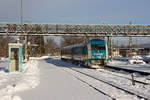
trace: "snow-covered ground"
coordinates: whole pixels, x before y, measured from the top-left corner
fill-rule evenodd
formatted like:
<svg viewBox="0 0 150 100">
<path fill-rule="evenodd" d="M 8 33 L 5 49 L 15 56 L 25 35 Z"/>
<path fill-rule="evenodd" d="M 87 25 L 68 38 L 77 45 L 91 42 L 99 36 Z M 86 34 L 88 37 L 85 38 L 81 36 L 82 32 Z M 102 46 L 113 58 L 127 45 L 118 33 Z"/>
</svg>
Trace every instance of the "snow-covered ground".
<svg viewBox="0 0 150 100">
<path fill-rule="evenodd" d="M 31 60 L 27 63 L 23 65 L 23 72 L 14 72 L 8 73 L 7 68 L 8 63 L 7 60 L 1 60 L 0 63 L 0 100 L 22 100 L 22 98 L 17 95 L 18 92 L 23 91 L 30 89 L 35 88 L 38 86 L 39 82 L 39 71 L 40 71 L 38 67 L 37 68 L 38 62 L 35 60 Z"/>
<path fill-rule="evenodd" d="M 122 77 L 131 78 L 129 74 L 127 73 L 122 72 L 118 73 L 109 71 L 104 69 L 98 70 L 85 68 L 74 65 L 61 61 L 59 57 L 54 58 L 50 58 L 46 56 L 44 57 L 38 58 L 32 57 L 27 63 L 23 65 L 23 72 L 14 72 L 8 73 L 7 68 L 7 59 L 0 60 L 0 100 L 41 100 L 45 99 L 48 100 L 111 100 L 111 98 L 114 98 L 118 100 L 144 100 L 142 99 L 137 97 L 136 95 L 132 95 L 125 92 L 107 84 L 81 74 L 70 69 L 68 68 L 72 68 L 79 71 L 84 72 L 94 77 L 105 81 L 125 89 L 136 93 L 137 94 L 148 96 L 149 99 L 150 97 L 150 85 L 144 85 L 139 83 L 134 86 L 132 86 L 132 84 L 130 80 L 112 75 L 114 74 L 122 76 Z M 138 75 L 139 76 L 135 79 L 140 81 L 149 83 L 150 81 L 145 79 L 145 77 Z M 130 64 L 125 61 L 121 62 L 122 61 L 118 61 L 114 62 L 110 62 L 117 65 L 119 64 L 128 65 Z M 99 92 L 98 90 L 102 91 L 103 93 Z M 108 94 L 109 95 L 104 95 L 104 94 Z"/>
<path fill-rule="evenodd" d="M 143 60 L 144 60 L 143 57 L 137 56 L 135 56 L 131 58 L 119 57 L 114 57 L 114 60 L 108 63 L 107 65 L 112 66 L 123 68 L 125 68 L 135 70 L 141 71 L 145 72 L 150 73 L 150 64 L 145 63 Z M 140 64 L 135 64 L 135 62 L 140 62 Z"/>
<path fill-rule="evenodd" d="M 30 61 L 23 65 L 23 72 L 14 72 L 10 73 L 6 72 L 3 70 L 0 71 L 0 79 L 1 77 L 0 84 L 0 100 L 47 100 L 111 100 L 111 98 L 106 96 L 101 93 L 100 93 L 87 85 L 78 80 L 72 76 L 71 76 L 66 72 L 62 70 L 58 67 L 53 64 L 47 63 L 44 59 L 48 57 L 42 57 L 40 58 L 31 58 Z M 0 63 L 1 68 L 7 68 L 7 61 L 5 61 L 5 64 Z"/>
<path fill-rule="evenodd" d="M 30 90 L 18 93 L 25 100 L 44 100 L 42 99 L 51 100 L 111 100 L 110 98 L 100 93 L 87 85 L 83 83 L 66 72 L 60 68 L 62 66 L 57 66 L 54 64 L 47 62 L 44 61 L 46 60 L 38 60 L 39 64 L 40 72 L 40 82 L 39 86 L 35 89 Z"/>
<path fill-rule="evenodd" d="M 146 85 L 138 83 L 137 82 L 135 86 L 132 85 L 132 81 L 128 79 L 120 77 L 115 76 L 109 73 L 105 73 L 107 72 L 107 70 L 101 69 L 100 71 L 98 70 L 91 69 L 79 67 L 71 64 L 69 64 L 65 62 L 63 62 L 59 59 L 54 59 L 49 61 L 51 62 L 49 63 L 57 64 L 55 65 L 60 66 L 64 69 L 69 68 L 69 67 L 78 71 L 85 73 L 98 79 L 114 85 L 118 87 L 123 88 L 126 90 L 131 91 L 136 94 L 138 95 L 142 95 L 147 97 L 150 98 L 150 94 L 149 96 L 150 90 L 150 85 Z M 72 71 L 69 69 L 66 70 L 69 72 L 75 76 L 82 79 L 87 82 L 91 85 L 94 86 L 99 89 L 108 94 L 112 97 L 114 97 L 119 100 L 141 100 L 138 98 L 134 95 L 130 95 L 127 93 L 126 93 L 108 85 L 92 79 L 86 76 L 80 74 L 76 72 Z M 140 80 L 144 82 L 150 82 L 148 81 L 143 81 L 143 79 L 139 78 L 137 79 Z M 131 76 L 129 76 L 123 75 L 123 76 L 131 79 Z M 121 73 L 120 76 L 122 75 Z M 117 74 L 116 72 L 115 74 Z"/>
</svg>

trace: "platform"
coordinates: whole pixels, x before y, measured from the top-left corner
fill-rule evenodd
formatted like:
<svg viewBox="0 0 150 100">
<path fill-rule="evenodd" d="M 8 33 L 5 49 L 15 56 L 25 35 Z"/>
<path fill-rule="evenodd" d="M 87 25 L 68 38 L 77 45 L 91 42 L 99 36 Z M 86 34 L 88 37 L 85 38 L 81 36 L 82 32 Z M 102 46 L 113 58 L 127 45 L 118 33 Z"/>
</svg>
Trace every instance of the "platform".
<svg viewBox="0 0 150 100">
<path fill-rule="evenodd" d="M 40 70 L 40 82 L 39 86 L 38 86 L 34 89 L 29 90 L 21 92 L 18 93 L 19 96 L 25 100 L 44 100 L 42 99 L 49 100 L 111 100 L 109 97 L 101 93 L 90 87 L 86 84 L 77 79 L 66 72 L 60 68 L 62 66 L 56 66 L 52 64 L 48 63 L 43 60 L 39 60 L 38 62 L 39 66 L 38 66 Z"/>
</svg>

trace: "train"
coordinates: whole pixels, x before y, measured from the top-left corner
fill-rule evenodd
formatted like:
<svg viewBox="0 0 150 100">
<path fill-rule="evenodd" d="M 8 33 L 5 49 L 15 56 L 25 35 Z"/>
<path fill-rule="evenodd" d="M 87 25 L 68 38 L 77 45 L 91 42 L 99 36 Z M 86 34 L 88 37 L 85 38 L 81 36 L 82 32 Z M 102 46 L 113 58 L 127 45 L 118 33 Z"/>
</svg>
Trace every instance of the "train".
<svg viewBox="0 0 150 100">
<path fill-rule="evenodd" d="M 99 68 L 106 65 L 108 58 L 108 49 L 106 41 L 103 39 L 92 39 L 85 42 L 78 44 L 73 45 L 64 47 L 61 50 L 61 59 L 64 61 L 68 61 L 75 64 L 89 66 L 87 67 L 94 68 Z"/>
</svg>

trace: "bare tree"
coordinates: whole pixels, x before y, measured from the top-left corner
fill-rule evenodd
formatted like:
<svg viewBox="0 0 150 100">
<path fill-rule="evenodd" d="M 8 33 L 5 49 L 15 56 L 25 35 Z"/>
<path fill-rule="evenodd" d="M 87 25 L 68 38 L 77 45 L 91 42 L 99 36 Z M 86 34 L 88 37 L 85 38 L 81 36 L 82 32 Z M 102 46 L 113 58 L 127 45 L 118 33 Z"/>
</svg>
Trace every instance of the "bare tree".
<svg viewBox="0 0 150 100">
<path fill-rule="evenodd" d="M 44 36 L 29 36 L 28 38 L 28 42 L 30 42 L 30 44 L 34 45 L 38 45 L 36 46 L 29 47 L 29 51 L 28 49 L 29 52 L 27 52 L 31 55 L 29 56 L 40 56 L 45 54 L 45 49 Z"/>
<path fill-rule="evenodd" d="M 57 55 L 59 55 L 60 51 L 60 49 L 58 45 L 55 41 L 54 39 L 50 38 L 48 39 L 47 40 L 45 46 L 45 50 L 46 54 Z"/>
<path fill-rule="evenodd" d="M 13 37 L 4 36 L 6 37 L 3 36 L 0 36 L 0 56 L 3 57 L 8 57 L 8 44 L 16 41 L 15 40 Z"/>
<path fill-rule="evenodd" d="M 87 39 L 86 37 L 73 37 L 69 36 L 65 37 L 67 36 L 62 36 L 61 45 L 61 47 L 72 45 L 79 43 L 81 43 Z"/>
</svg>

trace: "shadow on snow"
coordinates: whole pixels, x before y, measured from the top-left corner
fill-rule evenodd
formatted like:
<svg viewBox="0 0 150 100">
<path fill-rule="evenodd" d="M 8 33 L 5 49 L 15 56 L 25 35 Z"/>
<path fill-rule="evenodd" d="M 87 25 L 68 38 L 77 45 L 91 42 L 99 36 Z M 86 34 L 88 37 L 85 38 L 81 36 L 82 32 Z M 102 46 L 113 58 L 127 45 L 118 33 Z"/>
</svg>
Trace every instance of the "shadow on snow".
<svg viewBox="0 0 150 100">
<path fill-rule="evenodd" d="M 8 69 L 5 68 L 0 66 L 0 71 L 8 72 Z"/>
<path fill-rule="evenodd" d="M 9 61 L 6 61 L 0 60 L 0 62 L 2 65 L 1 64 L 0 67 L 0 71 L 8 72 L 8 69 L 7 68 L 3 66 L 3 63 L 5 64 L 5 63 Z"/>
<path fill-rule="evenodd" d="M 46 58 L 47 59 L 43 59 L 48 63 L 50 63 L 57 66 L 57 67 L 61 67 L 72 68 L 72 67 L 79 68 L 86 68 L 82 66 L 78 66 L 68 62 L 65 62 L 60 59 Z"/>
</svg>

